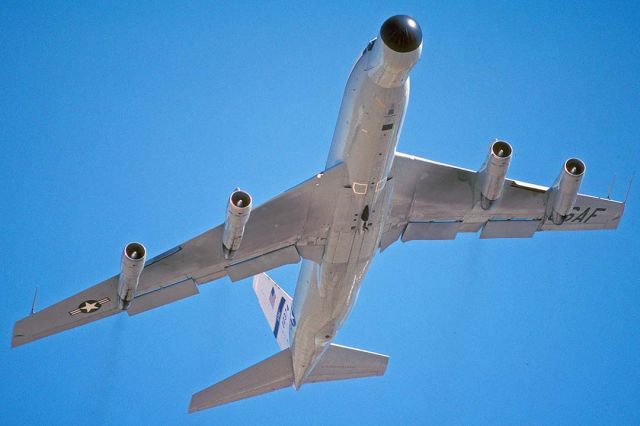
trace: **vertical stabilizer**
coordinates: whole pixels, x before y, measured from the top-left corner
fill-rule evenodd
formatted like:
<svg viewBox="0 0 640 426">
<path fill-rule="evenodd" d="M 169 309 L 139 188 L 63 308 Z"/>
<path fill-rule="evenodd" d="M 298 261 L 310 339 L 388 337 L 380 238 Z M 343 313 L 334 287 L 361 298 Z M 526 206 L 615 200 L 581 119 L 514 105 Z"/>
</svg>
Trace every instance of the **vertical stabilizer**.
<svg viewBox="0 0 640 426">
<path fill-rule="evenodd" d="M 290 347 L 289 336 L 289 331 L 292 318 L 292 298 L 265 273 L 262 273 L 253 277 L 253 288 L 259 302 L 261 308 L 278 344 L 281 350 Z"/>
</svg>

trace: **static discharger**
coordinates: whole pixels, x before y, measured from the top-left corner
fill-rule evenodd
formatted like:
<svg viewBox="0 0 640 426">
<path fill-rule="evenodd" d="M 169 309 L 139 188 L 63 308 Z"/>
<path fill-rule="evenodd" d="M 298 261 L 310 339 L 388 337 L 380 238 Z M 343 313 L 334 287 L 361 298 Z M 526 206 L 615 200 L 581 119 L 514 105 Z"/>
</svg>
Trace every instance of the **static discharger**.
<svg viewBox="0 0 640 426">
<path fill-rule="evenodd" d="M 35 290 L 30 313 L 32 316 L 36 311 L 36 306 L 38 291 L 38 287 L 35 287 Z"/>
</svg>

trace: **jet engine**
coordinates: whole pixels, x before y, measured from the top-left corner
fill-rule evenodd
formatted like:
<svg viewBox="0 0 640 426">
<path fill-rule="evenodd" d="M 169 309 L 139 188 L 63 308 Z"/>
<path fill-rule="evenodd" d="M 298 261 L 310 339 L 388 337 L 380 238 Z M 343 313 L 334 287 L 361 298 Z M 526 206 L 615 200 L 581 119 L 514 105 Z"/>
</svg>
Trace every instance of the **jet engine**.
<svg viewBox="0 0 640 426">
<path fill-rule="evenodd" d="M 505 141 L 495 140 L 489 145 L 489 153 L 479 172 L 479 181 L 481 196 L 481 205 L 484 210 L 489 209 L 494 201 L 500 198 L 503 192 L 507 170 L 511 159 L 512 149 L 511 145 Z"/>
<path fill-rule="evenodd" d="M 127 309 L 134 297 L 139 283 L 139 279 L 143 270 L 146 257 L 146 248 L 141 243 L 133 242 L 126 245 L 123 251 L 121 259 L 121 270 L 118 283 L 118 303 L 120 309 Z"/>
<path fill-rule="evenodd" d="M 551 218 L 554 224 L 558 225 L 562 224 L 564 218 L 572 209 L 575 203 L 582 179 L 584 175 L 586 168 L 585 164 L 580 159 L 574 158 L 570 158 L 565 162 L 560 174 L 556 181 L 550 190 Z"/>
<path fill-rule="evenodd" d="M 236 188 L 231 194 L 229 198 L 223 235 L 223 249 L 226 259 L 232 258 L 233 254 L 240 246 L 243 236 L 246 224 L 249 218 L 252 207 L 252 199 L 249 193 Z"/>
</svg>

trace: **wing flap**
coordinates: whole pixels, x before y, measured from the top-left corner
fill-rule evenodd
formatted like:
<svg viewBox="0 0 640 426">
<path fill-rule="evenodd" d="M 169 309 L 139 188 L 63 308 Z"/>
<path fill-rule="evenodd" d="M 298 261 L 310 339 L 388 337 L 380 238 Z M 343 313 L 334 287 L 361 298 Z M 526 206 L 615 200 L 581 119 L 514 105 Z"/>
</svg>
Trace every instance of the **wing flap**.
<svg viewBox="0 0 640 426">
<path fill-rule="evenodd" d="M 412 240 L 454 240 L 462 224 L 462 221 L 453 221 L 451 222 L 433 222 L 429 223 L 415 222 L 409 222 L 402 235 L 402 241 L 404 242 Z"/>
<path fill-rule="evenodd" d="M 540 224 L 540 220 L 489 220 L 483 227 L 480 236 L 481 239 L 494 238 L 531 238 L 539 228 Z"/>
<path fill-rule="evenodd" d="M 180 282 L 163 287 L 141 295 L 136 295 L 135 299 L 127 310 L 128 315 L 133 316 L 157 307 L 195 295 L 199 293 L 196 283 L 191 279 L 187 279 Z"/>
<path fill-rule="evenodd" d="M 222 248 L 223 224 L 211 229 L 149 260 L 141 275 L 135 298 L 129 309 L 129 314 L 133 315 L 198 293 L 197 284 L 202 284 L 227 275 L 234 281 L 286 264 L 298 262 L 301 258 L 296 246 L 299 242 L 306 256 L 318 256 L 324 246 L 328 230 L 326 218 L 331 218 L 336 207 L 334 193 L 342 188 L 347 180 L 345 164 L 339 164 L 334 167 L 316 175 L 256 208 L 247 224 L 242 244 L 231 260 L 225 258 Z M 117 291 L 118 275 L 44 310 L 15 323 L 12 346 L 16 346 L 120 312 L 117 306 Z M 97 302 L 97 310 L 90 303 L 88 313 L 79 309 L 83 302 Z"/>
<path fill-rule="evenodd" d="M 230 266 L 226 269 L 227 273 L 232 281 L 237 281 L 241 279 L 256 275 L 263 272 L 285 264 L 294 264 L 300 262 L 300 256 L 294 245 L 291 245 L 268 253 L 258 257 L 234 264 Z"/>
</svg>

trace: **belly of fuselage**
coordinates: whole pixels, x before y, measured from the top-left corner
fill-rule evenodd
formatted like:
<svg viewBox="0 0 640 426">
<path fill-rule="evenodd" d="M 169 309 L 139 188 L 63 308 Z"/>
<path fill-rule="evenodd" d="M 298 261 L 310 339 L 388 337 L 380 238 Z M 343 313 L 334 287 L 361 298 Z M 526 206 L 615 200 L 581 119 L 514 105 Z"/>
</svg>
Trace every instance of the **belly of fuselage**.
<svg viewBox="0 0 640 426">
<path fill-rule="evenodd" d="M 408 84 L 394 88 L 384 88 L 377 85 L 368 78 L 365 61 L 361 58 L 354 68 L 347 84 L 327 164 L 328 168 L 343 161 L 347 166 L 349 181 L 335 193 L 338 199 L 321 264 L 305 260 L 302 265 L 294 299 L 294 313 L 297 323 L 291 331 L 296 386 L 300 386 L 304 378 L 311 370 L 346 319 L 355 303 L 361 282 L 376 251 L 384 222 L 390 203 L 393 186 L 389 177 L 398 137 L 407 103 Z"/>
</svg>

